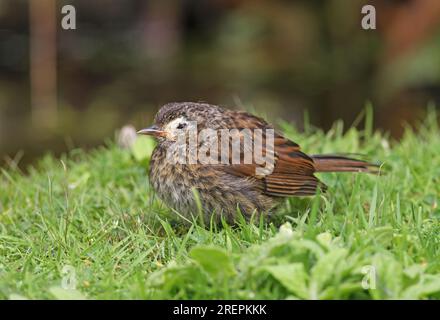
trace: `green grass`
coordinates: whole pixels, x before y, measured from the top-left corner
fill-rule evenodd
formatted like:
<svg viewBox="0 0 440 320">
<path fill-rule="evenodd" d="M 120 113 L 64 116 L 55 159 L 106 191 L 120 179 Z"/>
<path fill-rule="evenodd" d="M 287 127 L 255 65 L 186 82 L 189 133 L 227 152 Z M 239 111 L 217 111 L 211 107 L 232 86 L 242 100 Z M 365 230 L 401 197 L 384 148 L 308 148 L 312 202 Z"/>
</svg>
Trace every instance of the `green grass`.
<svg viewBox="0 0 440 320">
<path fill-rule="evenodd" d="M 300 133 L 287 124 L 282 124 L 283 130 L 308 153 L 348 152 L 366 154 L 370 159 L 383 161 L 387 173 L 381 176 L 354 174 L 323 174 L 319 176 L 330 186 L 327 194 L 315 197 L 288 199 L 271 221 L 262 220 L 247 222 L 240 220 L 236 226 L 202 226 L 196 223 L 188 224 L 161 203 L 149 187 L 147 173 L 147 156 L 151 151 L 150 140 L 138 140 L 133 150 L 121 150 L 112 143 L 88 153 L 76 149 L 60 159 L 48 155 L 25 175 L 12 164 L 0 174 L 0 299 L 28 298 L 149 299 L 155 298 L 200 299 L 270 299 L 303 298 L 336 299 L 440 298 L 440 131 L 435 113 L 431 112 L 416 133 L 409 127 L 401 141 L 392 143 L 386 136 L 371 131 L 371 117 L 367 117 L 365 130 L 348 129 L 344 134 L 342 124 L 337 122 L 328 134 L 306 125 L 306 133 Z M 362 287 L 363 281 L 370 284 L 370 289 Z"/>
</svg>

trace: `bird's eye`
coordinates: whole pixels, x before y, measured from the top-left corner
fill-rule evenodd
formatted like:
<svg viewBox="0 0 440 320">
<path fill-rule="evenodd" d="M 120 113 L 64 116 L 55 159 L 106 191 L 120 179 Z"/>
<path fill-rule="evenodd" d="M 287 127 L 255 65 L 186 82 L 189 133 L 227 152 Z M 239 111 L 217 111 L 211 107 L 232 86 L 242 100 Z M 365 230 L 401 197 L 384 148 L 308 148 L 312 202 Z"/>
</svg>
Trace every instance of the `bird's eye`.
<svg viewBox="0 0 440 320">
<path fill-rule="evenodd" d="M 186 123 L 179 123 L 177 127 L 177 129 L 182 129 L 186 127 Z"/>
</svg>

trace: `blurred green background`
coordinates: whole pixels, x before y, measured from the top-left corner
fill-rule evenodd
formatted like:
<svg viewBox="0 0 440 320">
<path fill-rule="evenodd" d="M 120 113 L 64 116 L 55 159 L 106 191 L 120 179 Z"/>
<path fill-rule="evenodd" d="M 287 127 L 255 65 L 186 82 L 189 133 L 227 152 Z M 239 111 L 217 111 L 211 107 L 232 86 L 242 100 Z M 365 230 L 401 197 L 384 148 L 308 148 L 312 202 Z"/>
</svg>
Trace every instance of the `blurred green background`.
<svg viewBox="0 0 440 320">
<path fill-rule="evenodd" d="M 117 129 L 129 123 L 139 127 L 150 123 L 161 104 L 173 101 L 201 101 L 256 111 L 273 121 L 280 118 L 302 125 L 306 109 L 313 124 L 326 129 L 337 119 L 343 119 L 349 126 L 362 111 L 367 101 L 373 103 L 376 127 L 389 131 L 398 138 L 402 131 L 402 123 L 420 120 L 429 102 L 435 103 L 440 100 L 440 0 L 298 0 L 294 1 L 222 0 L 203 1 L 189 0 L 142 1 L 138 0 L 0 0 L 0 159 L 20 159 L 24 165 L 49 150 L 57 154 L 73 147 L 91 147 L 114 135 Z M 366 31 L 361 28 L 361 7 L 370 3 L 377 8 L 377 30 Z M 76 30 L 62 30 L 61 25 L 61 7 L 68 3 L 76 8 Z"/>
</svg>

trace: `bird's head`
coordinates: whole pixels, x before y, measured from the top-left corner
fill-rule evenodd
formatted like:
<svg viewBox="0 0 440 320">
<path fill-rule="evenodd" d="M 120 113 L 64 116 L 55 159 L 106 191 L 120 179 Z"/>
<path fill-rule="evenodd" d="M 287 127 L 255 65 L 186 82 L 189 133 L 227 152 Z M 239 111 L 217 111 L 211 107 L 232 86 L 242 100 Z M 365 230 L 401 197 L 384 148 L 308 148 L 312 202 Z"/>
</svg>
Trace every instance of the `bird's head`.
<svg viewBox="0 0 440 320">
<path fill-rule="evenodd" d="M 183 102 L 181 103 L 170 103 L 165 105 L 160 108 L 155 117 L 153 125 L 147 128 L 138 131 L 138 134 L 150 135 L 156 137 L 160 142 L 167 141 L 176 141 L 178 134 L 185 133 L 191 130 L 197 130 L 196 132 L 206 128 L 216 129 L 220 127 L 224 114 L 224 110 L 220 107 L 203 103 Z"/>
</svg>

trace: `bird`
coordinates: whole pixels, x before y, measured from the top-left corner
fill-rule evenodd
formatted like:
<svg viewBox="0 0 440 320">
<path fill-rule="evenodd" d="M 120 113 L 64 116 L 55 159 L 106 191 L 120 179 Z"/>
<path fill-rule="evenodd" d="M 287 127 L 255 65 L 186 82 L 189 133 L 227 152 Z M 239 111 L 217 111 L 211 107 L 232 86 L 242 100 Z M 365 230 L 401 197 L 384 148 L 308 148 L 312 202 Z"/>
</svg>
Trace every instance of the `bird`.
<svg viewBox="0 0 440 320">
<path fill-rule="evenodd" d="M 152 136 L 158 140 L 149 163 L 149 181 L 156 194 L 164 203 L 184 217 L 190 218 L 201 214 L 204 221 L 220 222 L 222 218 L 231 223 L 237 222 L 237 216 L 241 213 L 246 219 L 263 214 L 270 216 L 286 197 L 311 196 L 326 191 L 327 186 L 316 177 L 314 173 L 325 172 L 356 172 L 377 173 L 377 164 L 340 155 L 308 155 L 302 151 L 298 144 L 286 138 L 262 118 L 247 112 L 234 110 L 207 103 L 185 102 L 174 102 L 163 105 L 155 116 L 153 125 L 138 131 L 138 134 Z M 207 143 L 207 139 L 201 138 L 201 132 L 208 129 L 217 132 L 224 130 L 234 131 L 242 143 L 244 139 L 243 130 L 246 129 L 273 132 L 272 147 L 263 144 L 269 140 L 269 136 L 262 134 L 260 141 L 266 154 L 273 154 L 272 167 L 265 173 L 257 173 L 262 166 L 253 159 L 245 164 L 242 160 L 250 153 L 241 143 L 237 150 L 241 161 L 203 163 L 196 161 L 175 161 L 181 149 L 175 148 L 179 134 L 184 134 L 184 144 L 189 142 L 190 129 L 199 136 L 195 145 L 200 148 Z M 227 160 L 231 158 L 231 146 L 228 145 Z M 213 158 L 219 159 L 220 155 L 211 152 Z M 188 155 L 189 151 L 185 149 L 184 155 Z M 213 148 L 205 154 L 209 155 Z M 234 135 L 227 138 L 232 140 Z"/>
</svg>

